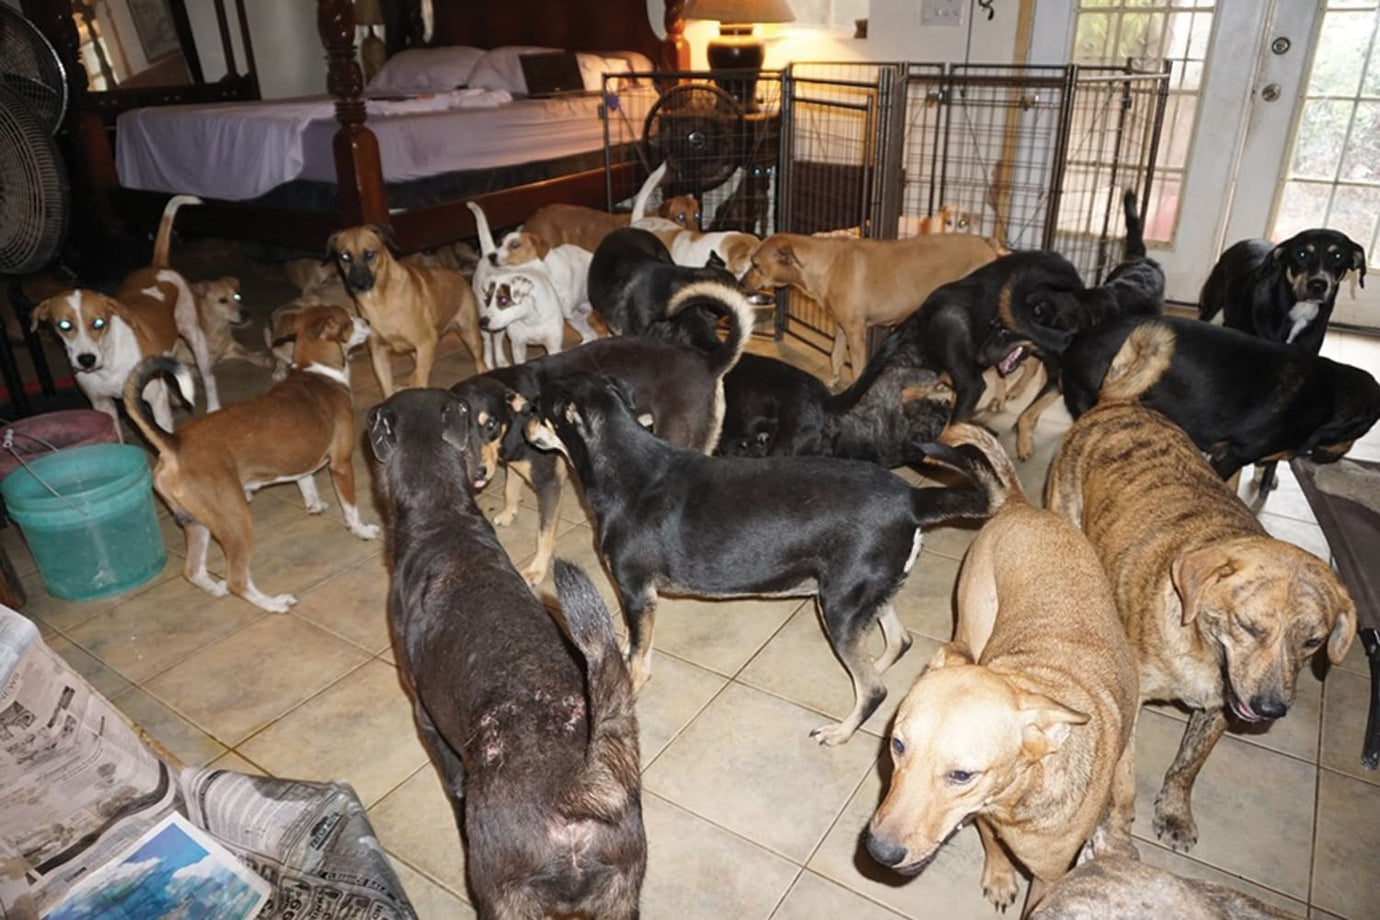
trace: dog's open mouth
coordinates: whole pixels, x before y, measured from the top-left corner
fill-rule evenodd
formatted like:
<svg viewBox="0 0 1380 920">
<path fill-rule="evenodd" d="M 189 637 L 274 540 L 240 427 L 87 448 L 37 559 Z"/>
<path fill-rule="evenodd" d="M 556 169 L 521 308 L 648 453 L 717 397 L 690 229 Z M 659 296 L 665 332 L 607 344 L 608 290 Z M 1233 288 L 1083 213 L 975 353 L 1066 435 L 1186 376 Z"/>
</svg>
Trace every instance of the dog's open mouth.
<svg viewBox="0 0 1380 920">
<path fill-rule="evenodd" d="M 1245 703 L 1238 698 L 1234 693 L 1230 693 L 1230 709 L 1238 718 L 1246 722 L 1254 723 L 1268 721 L 1267 717 L 1261 715 L 1256 713 Z"/>
<path fill-rule="evenodd" d="M 1000 376 L 1006 377 L 1016 369 L 1030 353 L 1029 345 L 1021 344 L 1010 349 L 1000 360 L 996 366 Z"/>
</svg>

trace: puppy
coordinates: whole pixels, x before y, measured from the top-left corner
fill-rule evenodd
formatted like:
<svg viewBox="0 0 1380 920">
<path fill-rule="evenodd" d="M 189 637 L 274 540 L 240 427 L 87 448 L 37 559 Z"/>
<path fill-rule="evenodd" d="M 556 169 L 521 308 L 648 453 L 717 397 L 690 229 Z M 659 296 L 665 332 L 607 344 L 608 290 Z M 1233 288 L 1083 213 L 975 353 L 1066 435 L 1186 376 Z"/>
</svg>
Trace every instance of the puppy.
<svg viewBox="0 0 1380 920">
<path fill-rule="evenodd" d="M 192 381 L 185 367 L 168 358 L 147 358 L 130 377 L 123 394 L 126 410 L 160 455 L 153 473 L 153 485 L 172 510 L 186 537 L 185 579 L 217 598 L 231 593 L 267 611 L 282 614 L 297 601 L 291 594 L 266 595 L 254 585 L 249 570 L 253 552 L 251 493 L 261 487 L 289 480 L 297 482 L 309 514 L 324 511 L 312 474 L 328 464 L 347 527 L 358 538 L 370 541 L 378 536 L 378 526 L 362 523 L 357 511 L 351 455 L 356 441 L 349 386 L 347 352 L 369 338 L 369 324 L 336 306 L 316 306 L 278 317 L 277 336 L 295 336 L 294 366 L 285 379 L 265 393 L 192 420 L 173 435 L 163 431 L 150 418 L 140 395 L 155 374 L 173 374 L 185 399 L 191 400 Z M 215 580 L 206 570 L 206 558 L 211 536 L 225 549 L 227 581 Z"/>
<path fill-rule="evenodd" d="M 1283 718 L 1292 702 L 1297 675 L 1311 656 L 1325 646 L 1331 662 L 1341 662 L 1357 632 L 1356 607 L 1327 563 L 1294 545 L 1269 537 L 1263 526 L 1205 461 L 1189 437 L 1164 416 L 1134 402 L 1166 370 L 1177 342 L 1169 329 L 1157 319 L 1130 334 L 1107 372 L 1098 406 L 1080 416 L 1061 443 L 1049 473 L 1046 505 L 1083 529 L 1108 571 L 1122 622 L 1139 663 L 1141 700 L 1178 700 L 1193 710 L 1179 750 L 1156 800 L 1153 827 L 1158 837 L 1175 850 L 1191 849 L 1199 834 L 1190 809 L 1194 778 L 1228 724 L 1228 715 L 1252 724 Z M 1201 324 L 1205 330 L 1233 333 Z"/>
<path fill-rule="evenodd" d="M 540 345 L 549 356 L 562 350 L 565 327 L 558 296 L 549 278 L 540 272 L 500 270 L 488 275 L 479 308 L 480 329 L 489 334 L 504 333 L 512 348 L 514 365 L 525 363 L 528 345 Z"/>
<path fill-rule="evenodd" d="M 537 492 L 539 523 L 536 555 L 523 574 L 534 587 L 544 579 L 554 551 L 559 503 L 566 472 L 565 465 L 556 454 L 534 449 L 523 437 L 523 424 L 544 386 L 574 373 L 595 372 L 618 378 L 631 390 L 639 412 L 655 419 L 654 434 L 675 446 L 702 452 L 712 451 L 718 442 L 724 413 L 724 377 L 740 358 L 751 332 L 752 310 L 737 288 L 707 283 L 684 288 L 669 302 L 667 326 L 686 321 L 685 314 L 702 312 L 727 319 L 727 338 L 708 347 L 693 347 L 678 337 L 615 336 L 582 345 L 556 355 L 540 357 L 516 367 L 498 369 L 460 381 L 451 389 L 468 403 L 481 445 L 481 480 L 484 484 L 496 474 L 499 465 L 506 466 L 505 505 L 495 518 L 497 526 L 509 525 L 516 516 L 523 479 Z"/>
<path fill-rule="evenodd" d="M 1132 394 L 1145 406 L 1163 413 L 1187 432 L 1199 449 L 1209 454 L 1213 469 L 1223 478 L 1231 477 L 1244 466 L 1265 459 L 1282 459 L 1301 454 L 1321 463 L 1338 459 L 1380 419 L 1380 384 L 1366 371 L 1233 330 L 1193 320 L 1167 316 L 1155 318 L 1128 318 L 1103 324 L 1075 337 L 1062 359 L 1063 389 L 1069 411 L 1076 419 L 1093 407 L 1117 354 L 1134 335 L 1141 342 L 1172 339 L 1164 361 L 1145 379 L 1145 389 Z"/>
<path fill-rule="evenodd" d="M 376 224 L 341 230 L 328 239 L 327 253 L 334 261 L 360 313 L 374 329 L 368 343 L 371 362 L 384 397 L 395 392 L 390 353 L 414 352 L 415 366 L 408 386 L 426 386 L 440 335 L 454 327 L 472 354 L 479 372 L 486 370 L 475 299 L 467 280 L 457 272 L 438 266 L 412 266 L 393 257 L 389 230 Z"/>
<path fill-rule="evenodd" d="M 770 194 L 775 167 L 768 165 L 741 166 L 735 173 L 737 183 L 715 212 L 711 228 L 715 232 L 731 231 L 758 236 L 766 230 L 771 205 Z"/>
<path fill-rule="evenodd" d="M 1341 283 L 1349 272 L 1356 271 L 1355 281 L 1363 286 L 1367 263 L 1364 249 L 1340 231 L 1310 228 L 1275 246 L 1264 239 L 1247 239 L 1228 247 L 1212 270 L 1201 291 L 1199 318 L 1210 322 L 1220 313 L 1226 326 L 1269 340 L 1295 345 L 1308 354 L 1319 353 Z"/>
<path fill-rule="evenodd" d="M 830 362 L 834 381 L 842 380 L 846 356 L 856 376 L 867 360 L 866 335 L 870 325 L 891 326 L 904 320 L 939 286 L 963 277 L 973 270 L 994 260 L 1002 250 L 994 240 L 967 234 L 928 235 L 904 240 L 883 240 L 828 238 L 779 233 L 766 238 L 751 256 L 752 266 L 743 278 L 745 288 L 752 290 L 790 286 L 824 306 L 838 325 Z"/>
<path fill-rule="evenodd" d="M 914 229 L 916 235 L 958 232 L 959 211 L 950 205 L 943 205 L 937 213 L 919 218 L 916 222 Z"/>
<path fill-rule="evenodd" d="M 717 282 L 730 286 L 737 286 L 734 277 L 724 269 L 709 266 L 694 268 L 676 265 L 662 242 L 650 232 L 636 227 L 626 227 L 608 234 L 595 252 L 590 266 L 588 292 L 592 305 L 615 335 L 645 333 L 653 324 L 666 319 L 665 305 L 683 288 L 702 282 Z"/>
<path fill-rule="evenodd" d="M 120 435 L 116 400 L 120 398 L 130 374 L 143 358 L 173 354 L 179 338 L 187 343 L 205 385 L 208 412 L 220 407 L 212 359 L 198 317 L 196 299 L 186 278 L 169 267 L 169 252 L 174 218 L 181 205 L 202 203 L 200 198 L 180 194 L 169 199 L 158 227 L 151 266 L 133 272 L 123 281 L 113 298 L 95 291 L 77 289 L 45 299 L 32 313 L 32 329 L 44 321 L 52 324 L 63 341 L 76 381 L 94 408 L 111 416 Z M 157 424 L 169 432 L 173 426 L 170 400 L 164 381 L 152 380 L 148 395 Z"/>
<path fill-rule="evenodd" d="M 887 695 L 880 677 L 908 648 L 912 640 L 889 602 L 919 555 L 923 526 L 984 511 L 987 499 L 979 492 L 955 489 L 917 489 L 876 466 L 826 458 L 778 458 L 758 460 L 711 458 L 666 444 L 644 428 L 627 387 L 606 377 L 580 373 L 545 386 L 524 432 L 536 448 L 561 451 L 575 470 L 596 520 L 597 542 L 617 590 L 627 623 L 633 685 L 640 688 L 649 677 L 655 607 L 661 590 L 710 598 L 749 595 L 815 595 L 833 648 L 854 681 L 855 705 L 846 719 L 814 729 L 810 735 L 826 746 L 845 743 Z M 875 662 L 867 654 L 868 634 L 880 623 L 887 647 Z"/>
<path fill-rule="evenodd" d="M 447 790 L 465 839 L 467 876 L 480 917 L 635 918 L 647 859 L 640 803 L 638 739 L 631 688 L 606 608 L 580 569 L 558 561 L 555 580 L 565 628 L 528 591 L 469 492 L 479 453 L 466 404 L 442 389 L 402 392 L 370 410 L 367 429 L 392 521 L 389 618 L 403 680 L 412 698 L 417 729 Z"/>
<path fill-rule="evenodd" d="M 199 321 L 213 366 L 232 359 L 245 361 L 262 367 L 273 368 L 276 362 L 272 354 L 258 354 L 251 352 L 234 338 L 233 329 L 248 324 L 250 317 L 248 311 L 244 306 L 238 278 L 225 276 L 215 280 L 192 283 L 191 289 L 196 301 Z M 180 339 L 174 350 L 175 357 L 184 364 L 195 360 L 189 348 Z"/>
<path fill-rule="evenodd" d="M 1089 540 L 1063 518 L 1027 504 L 1011 463 L 992 434 L 970 425 L 952 427 L 940 441 L 965 453 L 977 450 L 983 461 L 970 466 L 986 484 L 995 516 L 985 524 L 966 554 L 956 587 L 957 623 L 954 640 L 940 649 L 901 703 L 889 740 L 894 772 L 887 794 L 868 825 L 865 847 L 877 861 L 907 875 L 921 872 L 955 830 L 975 819 L 984 848 L 983 895 L 1002 911 L 1015 902 L 1019 883 L 1008 853 L 1033 875 L 1022 916 L 1028 916 L 1046 890 L 1071 868 L 1084 842 L 1106 817 L 1118 835 L 1128 839 L 1134 812 L 1133 730 L 1138 706 L 1136 662 L 1119 621 L 1111 587 Z"/>
<path fill-rule="evenodd" d="M 593 253 L 605 237 L 614 230 L 629 226 L 631 222 L 644 219 L 650 197 L 666 173 L 667 164 L 663 163 L 647 177 L 634 198 L 632 213 L 614 214 L 568 204 L 548 204 L 532 214 L 524 223 L 523 230 L 540 238 L 551 248 L 571 244 Z M 699 202 L 691 196 L 681 195 L 666 200 L 651 213 L 665 223 L 665 229 L 672 233 L 683 229 L 702 230 Z"/>
</svg>

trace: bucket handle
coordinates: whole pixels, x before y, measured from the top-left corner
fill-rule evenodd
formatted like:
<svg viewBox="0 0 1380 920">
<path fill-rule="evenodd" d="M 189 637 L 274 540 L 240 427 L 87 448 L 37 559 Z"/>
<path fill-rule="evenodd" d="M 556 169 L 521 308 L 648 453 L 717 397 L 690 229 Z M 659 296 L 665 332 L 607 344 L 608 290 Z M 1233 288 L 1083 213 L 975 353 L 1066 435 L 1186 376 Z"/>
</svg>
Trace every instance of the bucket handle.
<svg viewBox="0 0 1380 920">
<path fill-rule="evenodd" d="M 14 447 L 15 432 L 13 428 L 6 427 L 0 440 L 0 448 L 9 452 L 31 476 L 53 495 L 70 508 L 83 516 L 87 516 L 90 512 L 85 508 L 79 507 L 65 497 L 34 471 Z M 41 438 L 21 432 L 19 437 L 26 437 L 47 447 L 54 452 L 58 452 L 59 448 Z"/>
</svg>

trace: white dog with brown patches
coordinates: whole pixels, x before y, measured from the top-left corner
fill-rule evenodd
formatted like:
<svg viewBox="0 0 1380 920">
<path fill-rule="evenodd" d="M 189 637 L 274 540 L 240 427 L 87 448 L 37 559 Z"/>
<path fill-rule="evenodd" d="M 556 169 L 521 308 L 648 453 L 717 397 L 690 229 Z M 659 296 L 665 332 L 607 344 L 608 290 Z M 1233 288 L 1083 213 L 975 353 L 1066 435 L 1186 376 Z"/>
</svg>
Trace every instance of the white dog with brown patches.
<svg viewBox="0 0 1380 920">
<path fill-rule="evenodd" d="M 186 278 L 169 267 L 170 238 L 175 213 L 184 204 L 200 204 L 202 199 L 180 194 L 168 200 L 158 229 L 151 266 L 133 272 L 124 280 L 113 298 L 93 290 L 76 289 L 47 299 L 32 312 L 32 326 L 49 321 L 62 338 L 76 381 L 94 408 L 113 417 L 119 434 L 116 402 L 121 396 L 127 376 L 145 357 L 172 354 L 180 338 L 187 343 L 204 382 L 208 412 L 220 408 L 216 382 L 211 370 L 212 358 L 199 319 L 196 299 Z M 171 432 L 173 424 L 168 389 L 162 380 L 154 380 L 146 393 L 158 425 Z"/>
<path fill-rule="evenodd" d="M 645 216 L 646 203 L 650 192 L 666 174 L 666 164 L 662 164 L 649 177 L 634 202 L 630 225 L 653 232 L 667 247 L 672 259 L 676 264 L 688 267 L 701 268 L 709 264 L 711 256 L 718 258 L 735 278 L 740 280 L 752 266 L 752 254 L 760 243 L 759 239 L 751 234 L 734 231 L 703 232 L 685 227 L 662 218 Z"/>
</svg>

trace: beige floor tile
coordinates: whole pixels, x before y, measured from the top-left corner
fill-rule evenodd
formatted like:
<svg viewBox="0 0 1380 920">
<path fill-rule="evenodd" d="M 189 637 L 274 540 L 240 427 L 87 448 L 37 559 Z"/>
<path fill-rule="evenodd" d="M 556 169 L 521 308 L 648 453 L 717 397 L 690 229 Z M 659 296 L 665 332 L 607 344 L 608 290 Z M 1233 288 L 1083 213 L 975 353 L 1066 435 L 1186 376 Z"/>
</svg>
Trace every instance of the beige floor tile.
<svg viewBox="0 0 1380 920">
<path fill-rule="evenodd" d="M 561 534 L 556 541 L 555 557 L 579 566 L 592 581 L 605 601 L 615 622 L 621 626 L 623 619 L 614 587 L 595 547 L 594 531 L 587 526 L 576 526 Z M 553 575 L 549 572 L 539 587 L 542 594 L 555 596 Z"/>
<path fill-rule="evenodd" d="M 218 768 L 251 775 L 270 775 L 258 765 L 253 763 L 234 751 L 228 751 L 206 764 L 210 767 Z"/>
<path fill-rule="evenodd" d="M 292 616 L 267 616 L 241 631 L 190 656 L 145 684 L 148 690 L 230 746 L 237 746 L 243 739 L 369 659 L 366 654 L 353 645 Z"/>
<path fill-rule="evenodd" d="M 717 920 L 724 917 L 739 920 L 766 919 L 788 889 L 800 869 L 788 861 L 654 795 L 643 795 L 643 809 L 648 848 L 648 867 L 642 890 L 642 916 L 650 920 Z"/>
<path fill-rule="evenodd" d="M 836 920 L 845 916 L 851 920 L 886 920 L 896 918 L 898 914 L 808 870 L 803 872 L 772 916 L 772 920 Z"/>
<path fill-rule="evenodd" d="M 812 598 L 704 600 L 662 596 L 656 608 L 653 647 L 730 677 L 745 665 L 798 608 L 815 605 Z M 653 675 L 657 665 L 653 660 Z"/>
<path fill-rule="evenodd" d="M 1312 521 L 1303 521 L 1277 515 L 1268 511 L 1259 513 L 1258 518 L 1271 536 L 1292 543 L 1325 560 L 1331 559 L 1331 551 L 1320 527 Z"/>
<path fill-rule="evenodd" d="M 1380 872 L 1376 871 L 1376 854 L 1380 852 L 1380 790 L 1373 785 L 1324 769 L 1319 777 L 1317 828 L 1313 872 L 1312 905 L 1341 916 L 1360 919 L 1375 917 L 1380 900 Z"/>
<path fill-rule="evenodd" d="M 1140 839 L 1137 844 L 1142 859 L 1145 863 L 1174 873 L 1185 878 L 1205 880 L 1243 892 L 1274 906 L 1300 917 L 1306 914 L 1306 905 L 1302 902 L 1251 882 L 1237 875 L 1227 873 L 1194 859 L 1190 856 L 1173 852 L 1167 848 Z"/>
<path fill-rule="evenodd" d="M 1300 899 L 1307 897 L 1316 767 L 1228 736 L 1223 738 L 1212 751 L 1195 784 L 1192 803 L 1199 841 L 1189 853 L 1194 859 Z M 1137 729 L 1136 767 L 1137 781 L 1135 835 L 1152 841 L 1153 802 L 1162 784 L 1164 773 L 1177 751 L 1183 732 L 1183 723 L 1149 710 L 1142 712 Z"/>
<path fill-rule="evenodd" d="M 788 700 L 841 720 L 851 711 L 854 701 L 852 683 L 845 669 L 834 654 L 816 611 L 811 606 L 800 609 L 790 620 L 747 665 L 737 679 L 741 682 L 784 697 Z M 879 735 L 885 733 L 900 701 L 941 644 L 925 636 L 915 636 L 912 648 L 882 677 L 889 693 L 878 709 L 862 728 Z M 879 628 L 874 628 L 870 646 L 872 655 L 880 654 L 885 644 Z"/>
<path fill-rule="evenodd" d="M 60 634 L 55 634 L 50 637 L 45 637 L 45 641 L 51 650 L 55 652 L 99 693 L 109 700 L 133 686 L 130 682 Z"/>
<path fill-rule="evenodd" d="M 980 880 L 983 864 L 983 852 L 978 833 L 972 826 L 959 832 L 941 848 L 931 863 L 917 876 L 905 877 L 878 865 L 865 850 L 861 835 L 883 797 L 885 779 L 878 769 L 870 770 L 806 868 L 909 917 L 984 918 L 997 916 L 992 905 L 983 899 Z M 1026 884 L 1023 878 L 1016 905 L 1023 904 Z M 889 773 L 890 761 L 884 756 L 878 766 Z"/>
<path fill-rule="evenodd" d="M 340 572 L 369 557 L 382 554 L 383 545 L 382 538 L 370 541 L 361 540 L 349 532 L 341 521 L 324 515 L 298 516 L 267 535 L 256 536 L 253 562 L 251 570 L 255 584 L 264 592 L 270 594 L 302 592 L 333 574 Z"/>
<path fill-rule="evenodd" d="M 653 761 L 680 732 L 728 682 L 727 678 L 669 655 L 662 655 L 657 658 L 654 679 L 645 684 L 638 696 L 636 705 L 641 763 L 644 768 Z"/>
<path fill-rule="evenodd" d="M 288 523 L 306 515 L 298 488 L 293 483 L 284 483 L 264 488 L 254 493 L 250 505 L 254 523 L 255 551 L 257 555 L 258 544 L 268 536 Z M 220 574 L 224 573 L 225 566 L 223 549 L 213 538 L 208 553 L 208 567 Z M 165 527 L 169 548 L 174 550 L 180 555 L 185 555 L 185 536 L 176 524 L 172 523 L 171 532 Z"/>
<path fill-rule="evenodd" d="M 927 547 L 921 553 L 905 582 L 894 597 L 893 604 L 902 622 L 915 634 L 927 636 L 942 643 L 950 641 L 954 634 L 955 616 L 953 593 L 960 565 L 958 561 L 931 553 Z"/>
<path fill-rule="evenodd" d="M 390 855 L 390 861 L 419 920 L 469 920 L 477 916 L 469 904 L 399 859 Z"/>
<path fill-rule="evenodd" d="M 1314 908 L 1309 911 L 1308 916 L 1311 920 L 1347 920 L 1347 918 L 1343 918 L 1333 914 Z"/>
<path fill-rule="evenodd" d="M 399 683 L 397 670 L 373 659 L 239 745 L 237 749 L 274 775 L 312 780 L 348 782 L 368 808 L 427 762 L 427 754 L 419 742 L 413 722 L 412 705 Z"/>
<path fill-rule="evenodd" d="M 427 764 L 368 811 L 370 821 L 385 849 L 440 884 L 453 894 L 467 898 L 464 854 L 452 807 L 433 768 Z"/>
<path fill-rule="evenodd" d="M 644 788 L 797 862 L 807 859 L 878 754 L 878 741 L 865 733 L 856 736 L 847 744 L 833 748 L 820 747 L 808 733 L 823 723 L 820 716 L 785 701 L 737 684 L 731 684 L 706 707 L 644 774 Z"/>
<path fill-rule="evenodd" d="M 131 720 L 154 738 L 186 766 L 201 766 L 227 753 L 226 747 L 148 693 L 136 687 L 132 687 L 112 698 L 111 702 Z"/>
<path fill-rule="evenodd" d="M 263 611 L 235 597 L 214 598 L 179 577 L 101 610 L 78 625 L 65 630 L 66 635 L 93 655 L 131 680 L 142 681 L 223 637 L 268 615 Z"/>
<path fill-rule="evenodd" d="M 299 602 L 291 611 L 292 615 L 301 617 L 350 641 L 373 654 L 378 654 L 391 649 L 387 609 L 389 585 L 388 576 L 382 556 L 369 558 L 305 591 L 298 598 Z"/>
<path fill-rule="evenodd" d="M 1369 678 L 1370 672 L 1370 665 L 1361 642 L 1358 638 L 1353 642 L 1344 659 L 1337 667 L 1344 669 Z"/>
<path fill-rule="evenodd" d="M 1364 769 L 1361 764 L 1361 755 L 1370 699 L 1370 682 L 1368 678 L 1338 667 L 1326 678 L 1324 690 L 1324 714 L 1321 763 L 1326 767 L 1373 784 L 1380 784 L 1380 772 Z"/>
<path fill-rule="evenodd" d="M 980 522 L 956 521 L 950 524 L 926 529 L 923 544 L 926 552 L 948 558 L 957 561 L 961 561 L 969 546 L 980 529 Z"/>
</svg>

